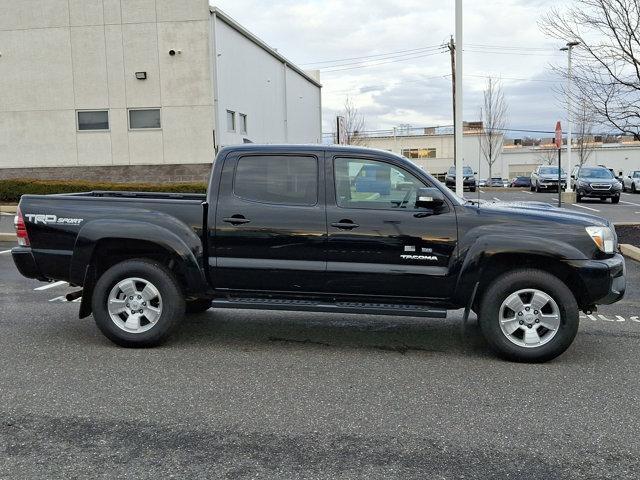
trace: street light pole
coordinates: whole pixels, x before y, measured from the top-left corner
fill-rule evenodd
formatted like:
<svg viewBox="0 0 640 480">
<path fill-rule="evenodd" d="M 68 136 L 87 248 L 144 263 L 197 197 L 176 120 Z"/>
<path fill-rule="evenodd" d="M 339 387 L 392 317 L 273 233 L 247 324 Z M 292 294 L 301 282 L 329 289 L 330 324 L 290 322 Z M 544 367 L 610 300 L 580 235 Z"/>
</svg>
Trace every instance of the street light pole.
<svg viewBox="0 0 640 480">
<path fill-rule="evenodd" d="M 462 9 L 462 0 L 456 0 L 455 5 L 455 97 L 454 121 L 455 165 L 456 178 L 455 189 L 457 195 L 461 197 L 464 195 L 463 184 L 463 158 L 462 154 L 463 122 L 462 109 L 463 105 L 462 98 L 463 94 L 462 84 L 463 74 L 462 70 L 463 38 Z"/>
<path fill-rule="evenodd" d="M 575 41 L 573 42 L 568 42 L 565 47 L 559 49 L 562 51 L 567 51 L 567 107 L 567 157 L 566 162 L 568 167 L 568 171 L 570 171 L 572 167 L 572 62 L 572 49 L 580 43 Z M 568 180 L 565 188 L 568 188 Z M 560 189 L 560 183 L 558 187 Z"/>
</svg>

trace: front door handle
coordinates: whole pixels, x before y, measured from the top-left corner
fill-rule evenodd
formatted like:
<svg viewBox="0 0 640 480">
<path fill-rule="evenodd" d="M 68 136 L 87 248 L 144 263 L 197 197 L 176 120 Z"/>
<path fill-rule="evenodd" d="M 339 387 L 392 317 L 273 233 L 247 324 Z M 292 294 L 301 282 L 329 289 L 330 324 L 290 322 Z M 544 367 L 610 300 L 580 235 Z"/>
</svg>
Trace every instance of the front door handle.
<svg viewBox="0 0 640 480">
<path fill-rule="evenodd" d="M 360 227 L 359 226 L 359 225 L 348 219 L 343 219 L 338 222 L 335 222 L 330 225 L 332 226 L 340 229 L 349 230 Z"/>
<path fill-rule="evenodd" d="M 242 215 L 237 214 L 230 217 L 223 218 L 223 222 L 229 223 L 233 225 L 237 225 L 246 224 L 250 222 L 250 220 L 246 218 Z"/>
</svg>

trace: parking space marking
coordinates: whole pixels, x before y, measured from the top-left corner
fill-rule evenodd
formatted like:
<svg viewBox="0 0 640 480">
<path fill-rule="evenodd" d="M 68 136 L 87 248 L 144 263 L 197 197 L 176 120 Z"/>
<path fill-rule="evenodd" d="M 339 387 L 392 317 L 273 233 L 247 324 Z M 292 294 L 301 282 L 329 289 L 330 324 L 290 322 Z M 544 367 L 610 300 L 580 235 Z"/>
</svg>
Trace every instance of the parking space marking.
<svg viewBox="0 0 640 480">
<path fill-rule="evenodd" d="M 478 191 L 481 193 L 486 193 L 484 191 L 480 190 Z"/>
<path fill-rule="evenodd" d="M 624 201 L 620 200 L 620 204 L 621 203 L 634 206 L 640 206 L 640 204 L 631 202 Z"/>
<path fill-rule="evenodd" d="M 65 281 L 60 281 L 52 283 L 39 287 L 33 289 L 36 291 L 40 291 L 49 289 L 64 285 L 68 285 L 69 284 Z"/>
<path fill-rule="evenodd" d="M 585 209 L 596 212 L 600 212 L 601 211 L 590 207 L 589 207 L 582 205 L 575 204 L 571 204 L 572 206 Z"/>
<path fill-rule="evenodd" d="M 533 195 L 534 193 L 530 191 L 526 191 L 524 192 L 530 195 Z"/>
<path fill-rule="evenodd" d="M 9 253 L 12 251 L 10 250 L 3 250 L 5 251 L 0 251 L 0 254 L 4 254 Z"/>
<path fill-rule="evenodd" d="M 493 197 L 493 201 L 494 200 L 498 202 L 502 201 L 498 198 L 496 197 Z"/>
<path fill-rule="evenodd" d="M 628 319 L 623 316 L 619 315 L 613 315 L 591 314 L 589 315 L 582 314 L 578 315 L 581 320 L 588 319 L 592 321 L 618 322 L 626 322 L 627 320 L 636 323 L 640 323 L 640 316 L 634 315 L 629 317 Z"/>
</svg>

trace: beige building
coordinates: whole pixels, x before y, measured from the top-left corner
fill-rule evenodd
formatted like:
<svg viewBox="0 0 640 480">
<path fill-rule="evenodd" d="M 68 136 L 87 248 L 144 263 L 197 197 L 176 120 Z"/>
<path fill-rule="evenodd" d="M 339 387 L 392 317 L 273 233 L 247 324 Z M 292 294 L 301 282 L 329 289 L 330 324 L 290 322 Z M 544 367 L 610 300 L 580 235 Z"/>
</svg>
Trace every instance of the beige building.
<svg viewBox="0 0 640 480">
<path fill-rule="evenodd" d="M 395 135 L 369 136 L 365 139 L 366 146 L 394 152 L 407 157 L 434 175 L 441 176 L 454 164 L 454 143 L 453 134 L 432 129 L 425 129 L 421 133 L 411 129 L 411 134 L 399 133 Z M 552 163 L 557 165 L 557 152 L 549 140 L 537 145 L 522 145 L 519 141 L 505 140 L 502 152 L 492 167 L 492 176 L 511 179 L 517 176 L 529 176 L 538 165 Z M 590 145 L 586 165 L 606 165 L 617 173 L 640 169 L 640 143 L 629 138 L 608 142 L 594 142 Z M 481 152 L 480 139 L 483 134 L 480 129 L 466 127 L 463 139 L 463 157 L 465 166 L 470 166 L 480 179 L 488 178 L 488 165 Z M 562 149 L 563 168 L 570 170 L 569 166 L 579 163 L 576 141 L 575 137 L 571 163 L 567 158 L 566 145 Z"/>
<path fill-rule="evenodd" d="M 209 7 L 208 0 L 0 0 L 0 177 L 25 175 L 8 169 L 30 168 L 29 175 L 44 172 L 59 177 L 55 167 L 72 176 L 94 169 L 104 175 L 105 167 L 114 166 L 121 176 L 136 175 L 145 169 L 127 169 L 122 166 L 151 165 L 201 165 L 210 163 L 218 147 L 248 141 L 266 143 L 292 142 L 317 143 L 321 141 L 321 87 L 317 74 L 304 72 L 218 9 Z"/>
<path fill-rule="evenodd" d="M 450 167 L 454 165 L 454 140 L 453 133 L 428 128 L 420 132 L 411 129 L 410 134 L 400 133 L 393 135 L 369 137 L 365 139 L 365 146 L 394 152 L 409 158 L 430 173 L 437 176 L 443 176 Z M 478 128 L 474 128 L 473 124 L 469 124 L 465 128 L 462 144 L 463 151 L 462 156 L 465 166 L 471 167 L 474 172 L 478 172 L 479 178 L 487 178 L 489 168 L 481 153 L 480 144 L 482 133 Z M 506 167 L 502 164 L 503 159 L 501 155 L 492 167 L 492 176 L 501 176 Z"/>
</svg>

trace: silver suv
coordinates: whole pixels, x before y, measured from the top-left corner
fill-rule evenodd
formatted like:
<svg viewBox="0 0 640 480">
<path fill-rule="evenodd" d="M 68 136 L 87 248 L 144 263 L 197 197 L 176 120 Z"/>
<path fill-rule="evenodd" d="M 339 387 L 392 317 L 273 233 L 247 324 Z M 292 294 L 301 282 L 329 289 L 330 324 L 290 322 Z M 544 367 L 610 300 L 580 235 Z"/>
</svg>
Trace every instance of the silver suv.
<svg viewBox="0 0 640 480">
<path fill-rule="evenodd" d="M 535 191 L 537 192 L 549 190 L 558 190 L 558 167 L 550 165 L 539 165 L 531 174 L 531 191 Z M 567 180 L 567 173 L 561 168 L 561 173 L 562 189 L 566 188 Z"/>
</svg>

